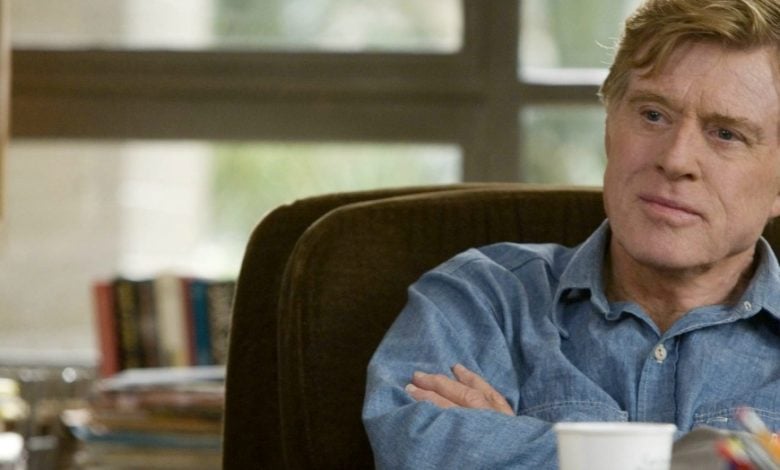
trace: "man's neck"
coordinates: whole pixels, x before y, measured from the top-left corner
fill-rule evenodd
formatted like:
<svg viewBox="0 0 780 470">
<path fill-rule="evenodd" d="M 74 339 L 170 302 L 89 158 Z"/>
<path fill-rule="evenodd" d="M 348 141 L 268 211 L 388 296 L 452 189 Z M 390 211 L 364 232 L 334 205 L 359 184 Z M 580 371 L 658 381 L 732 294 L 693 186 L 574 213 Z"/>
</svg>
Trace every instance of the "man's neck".
<svg viewBox="0 0 780 470">
<path fill-rule="evenodd" d="M 639 304 L 653 320 L 662 332 L 666 331 L 671 325 L 688 312 L 695 308 L 709 305 L 724 304 L 729 305 L 737 302 L 746 289 L 754 271 L 753 253 L 728 259 L 716 266 L 707 266 L 688 269 L 661 269 L 639 263 L 618 247 L 610 247 L 605 262 L 605 282 L 607 298 L 611 301 L 631 301 Z"/>
</svg>

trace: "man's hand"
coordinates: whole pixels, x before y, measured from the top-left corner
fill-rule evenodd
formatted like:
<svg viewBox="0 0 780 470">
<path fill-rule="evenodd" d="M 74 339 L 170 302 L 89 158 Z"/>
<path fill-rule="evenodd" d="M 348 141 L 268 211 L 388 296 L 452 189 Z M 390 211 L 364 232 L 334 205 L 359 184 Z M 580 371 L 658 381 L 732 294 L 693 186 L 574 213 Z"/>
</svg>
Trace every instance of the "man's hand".
<svg viewBox="0 0 780 470">
<path fill-rule="evenodd" d="M 481 377 L 460 364 L 456 364 L 452 369 L 457 381 L 442 374 L 428 374 L 421 372 L 415 372 L 411 383 L 406 386 L 407 393 L 417 401 L 428 401 L 442 408 L 459 407 L 475 409 L 490 409 L 511 416 L 515 415 L 511 407 L 503 396 Z"/>
</svg>

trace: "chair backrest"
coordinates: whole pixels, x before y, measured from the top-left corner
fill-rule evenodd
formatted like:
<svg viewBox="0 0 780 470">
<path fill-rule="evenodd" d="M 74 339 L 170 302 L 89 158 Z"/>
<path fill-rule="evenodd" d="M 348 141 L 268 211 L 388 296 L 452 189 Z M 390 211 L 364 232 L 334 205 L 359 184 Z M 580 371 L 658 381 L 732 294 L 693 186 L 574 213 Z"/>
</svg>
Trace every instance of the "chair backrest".
<svg viewBox="0 0 780 470">
<path fill-rule="evenodd" d="M 551 242 L 574 245 L 584 240 L 604 218 L 599 189 L 538 187 L 515 184 L 487 184 L 432 188 L 409 188 L 383 192 L 351 193 L 307 200 L 278 209 L 262 220 L 250 240 L 238 281 L 230 336 L 224 439 L 224 468 L 364 468 L 373 466 L 373 457 L 360 420 L 367 362 L 384 334 L 405 303 L 407 287 L 424 272 L 464 249 L 500 241 Z"/>
<path fill-rule="evenodd" d="M 282 468 L 277 365 L 277 314 L 282 277 L 290 255 L 300 236 L 318 219 L 333 209 L 348 204 L 405 195 L 480 187 L 476 182 L 450 185 L 409 187 L 340 193 L 306 198 L 278 207 L 263 217 L 251 235 L 246 248 L 236 289 L 231 326 L 224 427 L 224 468 Z"/>
</svg>

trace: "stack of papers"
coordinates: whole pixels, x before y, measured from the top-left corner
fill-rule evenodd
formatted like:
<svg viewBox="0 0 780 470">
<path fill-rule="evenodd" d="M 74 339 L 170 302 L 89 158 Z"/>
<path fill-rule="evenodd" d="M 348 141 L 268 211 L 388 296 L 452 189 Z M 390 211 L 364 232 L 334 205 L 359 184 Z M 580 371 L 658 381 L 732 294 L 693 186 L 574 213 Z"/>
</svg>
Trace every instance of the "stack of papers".
<svg viewBox="0 0 780 470">
<path fill-rule="evenodd" d="M 76 467 L 87 469 L 93 468 L 196 469 L 218 469 L 221 465 L 221 432 L 224 403 L 224 367 L 189 367 L 175 368 L 126 370 L 113 377 L 99 381 L 86 407 L 63 411 L 62 421 L 81 445 L 74 457 Z"/>
</svg>

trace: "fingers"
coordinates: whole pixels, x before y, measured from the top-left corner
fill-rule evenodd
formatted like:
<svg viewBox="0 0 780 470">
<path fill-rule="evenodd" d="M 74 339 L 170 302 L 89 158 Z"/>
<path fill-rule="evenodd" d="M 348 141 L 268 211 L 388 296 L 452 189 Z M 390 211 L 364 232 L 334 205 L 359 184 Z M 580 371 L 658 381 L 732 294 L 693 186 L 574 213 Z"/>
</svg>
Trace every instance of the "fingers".
<svg viewBox="0 0 780 470">
<path fill-rule="evenodd" d="M 456 364 L 452 369 L 454 374 L 460 383 L 478 391 L 483 395 L 486 401 L 490 404 L 490 408 L 513 417 L 514 412 L 504 397 L 487 382 L 482 377 L 460 364 Z"/>
<path fill-rule="evenodd" d="M 412 380 L 412 384 L 424 390 L 430 391 L 458 406 L 470 408 L 484 408 L 488 405 L 485 399 L 478 391 L 468 387 L 465 385 L 442 374 L 428 374 L 420 372 L 415 372 Z"/>
<path fill-rule="evenodd" d="M 494 390 L 488 383 L 477 374 L 460 364 L 455 364 L 452 368 L 453 373 L 459 382 L 467 386 L 483 392 Z"/>
<path fill-rule="evenodd" d="M 425 400 L 443 408 L 448 408 L 456 406 L 474 409 L 491 409 L 507 415 L 513 416 L 514 412 L 502 395 L 477 374 L 458 364 L 452 369 L 457 381 L 442 374 L 428 374 L 421 372 L 415 372 L 411 383 L 406 388 L 407 393 L 417 400 Z"/>
<path fill-rule="evenodd" d="M 412 383 L 410 383 L 405 388 L 406 392 L 413 398 L 418 401 L 428 401 L 441 408 L 450 408 L 458 406 L 456 404 L 433 391 L 420 388 Z"/>
</svg>

